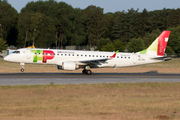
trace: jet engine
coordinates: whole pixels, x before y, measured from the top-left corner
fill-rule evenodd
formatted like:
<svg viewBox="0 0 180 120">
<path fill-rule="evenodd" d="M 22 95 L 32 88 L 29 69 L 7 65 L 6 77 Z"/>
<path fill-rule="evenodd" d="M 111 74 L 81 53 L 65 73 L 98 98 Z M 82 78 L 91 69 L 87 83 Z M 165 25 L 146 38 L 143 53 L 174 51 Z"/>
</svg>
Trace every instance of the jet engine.
<svg viewBox="0 0 180 120">
<path fill-rule="evenodd" d="M 72 71 L 78 69 L 79 67 L 80 66 L 73 62 L 64 62 L 63 61 L 62 66 L 59 66 L 58 64 L 57 69 L 68 70 Z"/>
</svg>

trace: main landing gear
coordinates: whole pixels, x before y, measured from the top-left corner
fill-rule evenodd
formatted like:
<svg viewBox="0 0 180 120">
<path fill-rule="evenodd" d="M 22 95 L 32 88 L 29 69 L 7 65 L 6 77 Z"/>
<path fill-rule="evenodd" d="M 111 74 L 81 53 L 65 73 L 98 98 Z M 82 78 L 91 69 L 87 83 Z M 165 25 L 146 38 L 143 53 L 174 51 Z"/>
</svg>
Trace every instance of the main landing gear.
<svg viewBox="0 0 180 120">
<path fill-rule="evenodd" d="M 92 71 L 91 71 L 89 66 L 88 66 L 84 67 L 84 69 L 82 71 L 83 74 L 91 75 Z"/>
</svg>

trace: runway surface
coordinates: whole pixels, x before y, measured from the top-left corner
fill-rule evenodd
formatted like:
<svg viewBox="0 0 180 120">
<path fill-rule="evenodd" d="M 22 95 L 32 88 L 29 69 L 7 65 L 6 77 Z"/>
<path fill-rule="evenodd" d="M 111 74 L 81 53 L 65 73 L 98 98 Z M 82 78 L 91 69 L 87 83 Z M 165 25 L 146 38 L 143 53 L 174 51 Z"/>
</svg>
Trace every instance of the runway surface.
<svg viewBox="0 0 180 120">
<path fill-rule="evenodd" d="M 7 73 L 3 73 L 1 74 L 0 75 L 0 85 L 26 85 L 45 84 L 49 84 L 52 82 L 55 84 L 81 84 L 100 83 L 128 83 L 147 82 L 180 82 L 180 74 L 169 74 L 149 73 L 94 73 L 91 75 L 85 75 L 78 73 L 13 73 L 9 74 Z"/>
</svg>

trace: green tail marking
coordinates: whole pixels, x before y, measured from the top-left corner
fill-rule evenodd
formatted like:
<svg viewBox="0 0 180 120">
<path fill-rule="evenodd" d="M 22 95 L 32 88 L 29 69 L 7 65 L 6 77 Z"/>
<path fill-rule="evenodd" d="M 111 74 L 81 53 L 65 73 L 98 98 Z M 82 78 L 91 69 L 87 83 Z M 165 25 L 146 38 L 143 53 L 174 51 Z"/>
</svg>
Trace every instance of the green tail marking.
<svg viewBox="0 0 180 120">
<path fill-rule="evenodd" d="M 156 40 L 146 49 L 139 52 L 141 54 L 147 54 L 148 51 L 155 51 L 157 55 L 158 43 L 158 38 L 156 38 Z"/>
</svg>

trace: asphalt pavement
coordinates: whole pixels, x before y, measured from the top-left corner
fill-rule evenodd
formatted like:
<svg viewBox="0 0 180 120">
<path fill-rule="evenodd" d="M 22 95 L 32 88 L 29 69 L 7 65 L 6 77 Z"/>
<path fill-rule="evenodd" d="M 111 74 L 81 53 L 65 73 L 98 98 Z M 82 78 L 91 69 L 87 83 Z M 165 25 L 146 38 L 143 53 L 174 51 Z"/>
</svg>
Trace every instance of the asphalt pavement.
<svg viewBox="0 0 180 120">
<path fill-rule="evenodd" d="M 81 84 L 108 83 L 130 83 L 149 82 L 180 82 L 180 74 L 172 74 L 152 73 L 94 73 L 91 75 L 85 75 L 78 73 L 1 73 L 0 76 L 0 85 L 29 85 L 44 84 L 48 84 L 52 83 L 57 84 Z"/>
</svg>

